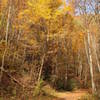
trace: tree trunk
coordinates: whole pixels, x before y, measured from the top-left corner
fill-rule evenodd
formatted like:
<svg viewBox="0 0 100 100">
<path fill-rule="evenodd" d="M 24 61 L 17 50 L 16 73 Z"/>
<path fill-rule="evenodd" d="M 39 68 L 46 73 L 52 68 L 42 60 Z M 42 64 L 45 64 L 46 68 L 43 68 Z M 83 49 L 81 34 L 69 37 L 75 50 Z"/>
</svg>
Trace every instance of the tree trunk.
<svg viewBox="0 0 100 100">
<path fill-rule="evenodd" d="M 95 37 L 91 35 L 91 39 L 93 48 L 95 50 L 93 50 L 96 58 L 97 64 L 97 66 L 100 73 L 100 66 L 97 54 L 97 48 L 96 44 Z"/>
<path fill-rule="evenodd" d="M 88 40 L 87 38 L 88 42 L 88 50 L 89 60 L 88 58 L 89 62 L 90 72 L 91 78 L 92 90 L 93 94 L 94 92 L 95 94 L 96 90 L 94 79 L 93 71 L 92 58 L 92 54 L 90 44 L 91 46 L 90 41 L 90 33 L 88 31 L 88 35 L 87 33 L 88 37 Z"/>
<path fill-rule="evenodd" d="M 12 4 L 12 0 L 8 1 L 10 2 L 9 8 L 7 9 L 9 9 L 8 12 L 8 16 L 6 29 L 6 38 L 5 36 L 6 42 L 6 46 L 8 42 L 8 38 L 9 28 L 11 15 Z"/>
<path fill-rule="evenodd" d="M 78 56 L 79 64 L 79 70 L 78 68 L 79 72 L 78 70 L 79 74 L 80 79 L 82 79 L 82 68 L 83 70 L 82 62 L 80 56 L 80 52 L 78 52 Z"/>
<path fill-rule="evenodd" d="M 8 13 L 8 17 L 7 21 L 6 32 L 5 41 L 6 39 L 6 45 L 2 59 L 2 64 L 0 70 L 1 68 L 0 82 L 1 80 L 4 69 L 4 66 L 5 58 L 7 50 L 8 40 L 9 27 L 10 24 L 11 12 L 12 0 L 8 1 L 10 2 Z"/>
<path fill-rule="evenodd" d="M 44 63 L 45 55 L 45 53 L 42 58 L 41 66 L 40 69 L 39 73 L 38 82 L 38 84 L 41 78 L 42 71 Z"/>
</svg>

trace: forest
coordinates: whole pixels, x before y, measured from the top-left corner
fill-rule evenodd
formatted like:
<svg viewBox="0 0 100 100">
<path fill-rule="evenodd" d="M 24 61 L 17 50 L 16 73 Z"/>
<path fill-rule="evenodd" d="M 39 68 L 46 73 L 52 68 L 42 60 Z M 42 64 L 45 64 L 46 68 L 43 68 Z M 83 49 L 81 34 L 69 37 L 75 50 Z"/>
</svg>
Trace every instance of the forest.
<svg viewBox="0 0 100 100">
<path fill-rule="evenodd" d="M 100 0 L 0 0 L 0 100 L 100 100 L 100 41 Z"/>
</svg>

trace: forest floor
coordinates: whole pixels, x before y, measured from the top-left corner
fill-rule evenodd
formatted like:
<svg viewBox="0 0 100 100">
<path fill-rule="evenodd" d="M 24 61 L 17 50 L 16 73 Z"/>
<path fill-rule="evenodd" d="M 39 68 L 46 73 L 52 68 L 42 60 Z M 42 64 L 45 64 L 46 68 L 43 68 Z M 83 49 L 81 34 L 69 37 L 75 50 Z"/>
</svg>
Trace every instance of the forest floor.
<svg viewBox="0 0 100 100">
<path fill-rule="evenodd" d="M 85 96 L 88 92 L 85 90 L 75 90 L 77 91 L 69 92 L 59 92 L 57 93 L 57 97 L 62 98 L 64 99 L 62 100 L 78 100 L 83 96 Z"/>
<path fill-rule="evenodd" d="M 69 91 L 71 92 L 65 91 L 57 91 L 50 86 L 51 85 L 47 85 L 43 87 L 42 91 L 44 91 L 42 95 L 34 97 L 33 99 L 33 97 L 28 100 L 80 100 L 80 98 L 88 94 L 88 90 L 81 89 L 79 90 Z M 11 99 L 0 97 L 0 100 L 13 100 Z M 21 99 L 15 99 L 18 100 L 23 100 Z"/>
<path fill-rule="evenodd" d="M 46 90 L 46 92 L 55 97 L 56 97 L 55 99 L 50 99 L 50 100 L 80 100 L 81 97 L 85 96 L 86 94 L 88 94 L 88 91 L 87 90 L 80 89 L 80 90 L 75 90 L 75 91 L 68 92 L 68 91 L 66 92 L 66 91 L 58 92 L 58 91 L 53 90 L 53 89 L 47 86 L 47 87 L 44 88 Z M 44 100 L 47 100 L 47 99 L 44 99 Z M 42 99 L 39 99 L 42 100 Z M 51 93 L 51 94 L 50 93 Z M 58 98 L 58 99 L 57 99 Z"/>
</svg>

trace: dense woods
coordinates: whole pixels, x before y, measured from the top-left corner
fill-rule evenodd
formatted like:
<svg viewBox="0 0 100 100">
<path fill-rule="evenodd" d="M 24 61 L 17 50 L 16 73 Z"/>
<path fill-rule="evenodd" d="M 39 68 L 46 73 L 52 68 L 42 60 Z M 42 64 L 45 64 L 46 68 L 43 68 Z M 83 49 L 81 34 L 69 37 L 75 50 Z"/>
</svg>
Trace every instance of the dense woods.
<svg viewBox="0 0 100 100">
<path fill-rule="evenodd" d="M 62 90 L 71 91 L 75 89 L 86 89 L 92 94 L 94 94 L 99 97 L 100 95 L 100 0 L 42 0 L 0 0 L 0 98 L 4 98 L 1 100 L 33 100 L 34 96 L 42 94 L 42 88 L 48 84 L 57 91 Z M 86 100 L 93 100 L 91 99 L 83 99 Z"/>
</svg>

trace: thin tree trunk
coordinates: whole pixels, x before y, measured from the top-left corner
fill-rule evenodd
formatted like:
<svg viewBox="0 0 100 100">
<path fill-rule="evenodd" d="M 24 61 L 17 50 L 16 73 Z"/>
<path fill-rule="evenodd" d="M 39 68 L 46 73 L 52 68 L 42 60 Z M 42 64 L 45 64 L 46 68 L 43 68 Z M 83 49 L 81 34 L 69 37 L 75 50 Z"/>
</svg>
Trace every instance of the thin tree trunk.
<svg viewBox="0 0 100 100">
<path fill-rule="evenodd" d="M 92 45 L 94 50 L 95 58 L 96 56 L 97 66 L 100 73 L 100 66 L 97 54 L 97 50 L 95 49 L 97 49 L 96 44 L 95 37 L 91 35 Z"/>
<path fill-rule="evenodd" d="M 0 80 L 0 82 L 3 74 L 4 68 L 4 66 L 5 58 L 7 50 L 8 40 L 9 27 L 10 23 L 11 14 L 11 10 L 12 0 L 10 0 L 10 2 L 8 14 L 7 24 L 6 29 L 6 38 L 5 36 L 6 41 L 6 45 L 2 59 L 1 71 Z"/>
<path fill-rule="evenodd" d="M 79 74 L 81 80 L 82 78 L 82 68 L 83 70 L 82 62 L 80 56 L 80 51 L 78 54 L 79 66 Z"/>
<path fill-rule="evenodd" d="M 86 55 L 87 57 L 88 63 L 89 65 L 89 59 L 88 51 L 87 47 L 88 49 L 87 44 L 86 37 L 84 37 L 84 42 Z"/>
<path fill-rule="evenodd" d="M 87 48 L 87 44 L 86 37 L 84 37 L 84 42 L 86 54 L 88 62 L 89 65 L 89 57 Z M 86 68 L 85 79 L 85 87 L 87 83 L 87 70 Z"/>
<path fill-rule="evenodd" d="M 1 81 L 4 69 L 4 67 L 5 57 L 7 49 L 5 49 L 4 52 L 2 59 L 1 71 L 0 80 Z"/>
<path fill-rule="evenodd" d="M 38 80 L 38 84 L 41 78 L 42 71 L 44 63 L 45 55 L 45 53 L 42 58 L 42 60 L 40 70 Z"/>
<path fill-rule="evenodd" d="M 87 82 L 88 72 L 87 73 L 88 69 L 85 67 L 86 68 L 85 71 L 85 76 L 84 81 L 85 79 L 84 84 L 86 86 L 87 86 Z"/>
<path fill-rule="evenodd" d="M 11 13 L 12 6 L 11 8 L 12 4 L 12 0 L 10 0 L 10 3 L 8 12 L 8 16 L 6 29 L 6 46 L 8 42 L 8 36 L 10 23 Z"/>
<path fill-rule="evenodd" d="M 93 71 L 92 58 L 92 54 L 90 46 L 90 33 L 88 32 L 87 36 L 88 34 L 88 48 L 89 54 L 88 52 L 89 56 L 89 60 L 90 72 L 91 78 L 92 88 L 92 92 L 95 93 L 96 91 L 96 89 L 94 79 Z"/>
</svg>

